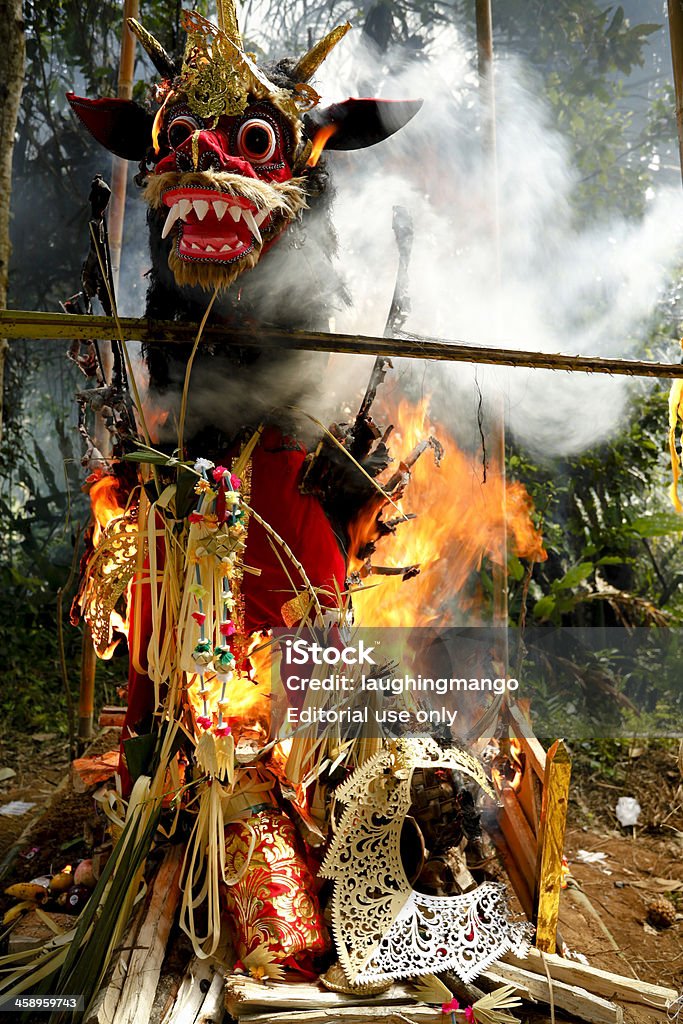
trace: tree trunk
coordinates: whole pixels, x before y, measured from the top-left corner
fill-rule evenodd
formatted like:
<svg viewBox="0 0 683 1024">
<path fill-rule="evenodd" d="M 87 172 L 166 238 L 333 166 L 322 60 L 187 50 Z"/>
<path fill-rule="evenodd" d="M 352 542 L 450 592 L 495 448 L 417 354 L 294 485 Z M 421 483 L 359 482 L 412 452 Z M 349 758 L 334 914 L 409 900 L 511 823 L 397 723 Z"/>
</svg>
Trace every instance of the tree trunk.
<svg viewBox="0 0 683 1024">
<path fill-rule="evenodd" d="M 24 25 L 21 0 L 0 0 L 0 81 L 0 309 L 6 308 L 7 301 L 10 248 L 10 202 L 12 179 L 12 160 L 20 101 L 24 78 L 25 50 Z M 0 440 L 2 436 L 3 415 L 4 371 L 8 348 L 8 341 L 2 337 L 0 341 Z"/>
</svg>

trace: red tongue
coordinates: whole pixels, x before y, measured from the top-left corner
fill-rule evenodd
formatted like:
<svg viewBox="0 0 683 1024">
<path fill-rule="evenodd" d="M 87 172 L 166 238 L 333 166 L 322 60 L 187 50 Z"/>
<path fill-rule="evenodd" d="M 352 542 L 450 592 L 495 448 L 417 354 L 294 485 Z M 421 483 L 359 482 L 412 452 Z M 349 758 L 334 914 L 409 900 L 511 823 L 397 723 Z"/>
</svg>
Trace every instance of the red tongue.
<svg viewBox="0 0 683 1024">
<path fill-rule="evenodd" d="M 237 233 L 233 232 L 217 235 L 212 235 L 202 232 L 199 225 L 192 223 L 185 223 L 182 232 L 182 239 L 189 243 L 192 242 L 201 245 L 203 249 L 210 244 L 217 252 L 226 244 L 233 248 L 245 243 Z"/>
</svg>

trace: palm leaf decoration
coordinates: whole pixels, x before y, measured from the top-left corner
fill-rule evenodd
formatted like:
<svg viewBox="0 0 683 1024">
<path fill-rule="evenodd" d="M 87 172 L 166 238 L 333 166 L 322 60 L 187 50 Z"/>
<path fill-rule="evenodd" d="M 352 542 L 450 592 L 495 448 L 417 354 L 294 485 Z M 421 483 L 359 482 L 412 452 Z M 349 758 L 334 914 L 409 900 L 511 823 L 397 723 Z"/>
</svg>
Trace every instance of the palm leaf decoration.
<svg viewBox="0 0 683 1024">
<path fill-rule="evenodd" d="M 519 1020 L 507 1011 L 522 1005 L 520 998 L 515 993 L 515 987 L 511 985 L 506 985 L 488 994 L 473 1004 L 472 1008 L 476 1021 L 480 1024 L 519 1024 Z"/>
</svg>

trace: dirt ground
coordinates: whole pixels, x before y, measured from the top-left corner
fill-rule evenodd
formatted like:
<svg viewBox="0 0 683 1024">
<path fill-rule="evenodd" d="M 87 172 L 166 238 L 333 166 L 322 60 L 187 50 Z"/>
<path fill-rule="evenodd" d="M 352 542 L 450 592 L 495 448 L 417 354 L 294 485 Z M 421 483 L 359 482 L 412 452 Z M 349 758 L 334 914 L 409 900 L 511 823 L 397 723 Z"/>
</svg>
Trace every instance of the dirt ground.
<svg viewBox="0 0 683 1024">
<path fill-rule="evenodd" d="M 683 787 L 674 749 L 620 745 L 601 760 L 576 752 L 565 850 L 572 879 L 561 900 L 560 927 L 565 944 L 573 951 L 585 955 L 592 965 L 679 990 L 683 989 Z M 12 768 L 16 774 L 0 784 L 0 809 L 12 800 L 32 801 L 36 807 L 20 817 L 0 817 L 0 870 L 4 875 L 1 887 L 52 872 L 84 856 L 100 828 L 90 795 L 74 793 L 68 781 L 67 746 L 60 737 L 44 734 L 4 741 L 0 750 L 0 768 Z M 660 894 L 672 901 L 678 912 L 674 926 L 659 930 L 647 923 L 647 903 Z M 635 796 L 643 809 L 638 828 L 624 831 L 616 820 L 615 809 L 618 796 Z M 117 733 L 111 730 L 99 736 L 93 750 L 99 753 L 117 746 Z M 34 827 L 18 855 L 7 858 L 29 824 Z M 606 855 L 597 863 L 582 863 L 582 851 Z M 521 1017 L 528 1024 L 545 1024 L 549 1017 L 536 1014 Z M 628 1016 L 628 1024 L 649 1024 L 647 1015 Z M 577 882 L 596 913 L 589 912 L 574 886 Z M 51 811 L 48 806 L 57 791 L 60 795 Z M 0 900 L 0 911 L 9 904 Z"/>
</svg>

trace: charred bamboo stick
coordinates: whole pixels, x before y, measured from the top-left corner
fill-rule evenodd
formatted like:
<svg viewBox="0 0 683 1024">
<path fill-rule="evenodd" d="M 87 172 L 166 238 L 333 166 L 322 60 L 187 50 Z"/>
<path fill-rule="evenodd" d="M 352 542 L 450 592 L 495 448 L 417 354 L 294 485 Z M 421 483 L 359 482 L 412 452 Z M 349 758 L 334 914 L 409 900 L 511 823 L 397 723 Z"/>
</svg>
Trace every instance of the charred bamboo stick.
<svg viewBox="0 0 683 1024">
<path fill-rule="evenodd" d="M 493 347 L 418 335 L 403 334 L 397 338 L 387 339 L 370 336 L 287 330 L 271 326 L 263 326 L 256 329 L 230 330 L 231 341 L 238 346 L 341 353 L 353 355 L 382 355 L 390 357 L 578 372 L 674 379 L 683 378 L 683 364 L 539 352 L 520 349 Z M 4 337 L 43 340 L 111 338 L 117 327 L 112 318 L 17 310 L 0 310 L 0 331 Z M 196 337 L 197 325 L 121 317 L 119 321 L 124 339 L 173 344 L 190 344 Z M 203 333 L 204 341 L 220 341 L 224 336 L 224 327 L 208 324 Z"/>
<path fill-rule="evenodd" d="M 537 841 L 519 804 L 516 793 L 512 787 L 504 783 L 500 792 L 500 798 L 502 805 L 499 821 L 499 827 L 515 860 L 526 881 L 529 890 L 533 895 L 536 873 L 536 857 Z"/>
<path fill-rule="evenodd" d="M 529 884 L 524 866 L 519 864 L 517 859 L 518 855 L 511 850 L 499 823 L 491 818 L 485 822 L 486 830 L 499 856 L 517 898 L 526 917 L 531 920 L 533 912 L 533 883 Z"/>
</svg>

